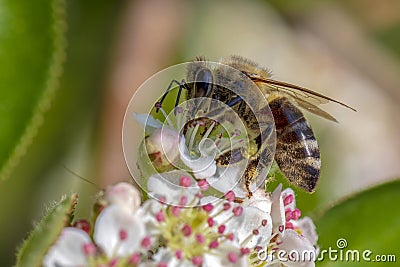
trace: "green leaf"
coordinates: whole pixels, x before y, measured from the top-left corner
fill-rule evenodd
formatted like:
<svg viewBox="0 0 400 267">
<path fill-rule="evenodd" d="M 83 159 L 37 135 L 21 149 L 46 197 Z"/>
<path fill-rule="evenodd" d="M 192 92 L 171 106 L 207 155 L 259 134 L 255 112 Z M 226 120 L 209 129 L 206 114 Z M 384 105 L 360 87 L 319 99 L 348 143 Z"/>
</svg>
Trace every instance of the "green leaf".
<svg viewBox="0 0 400 267">
<path fill-rule="evenodd" d="M 68 196 L 65 196 L 57 203 L 50 207 L 47 213 L 31 233 L 22 246 L 17 255 L 17 261 L 16 266 L 21 267 L 26 266 L 30 267 L 35 266 L 42 266 L 43 259 L 46 253 L 51 246 L 57 239 L 63 228 L 71 222 L 77 201 L 77 194 L 72 194 Z"/>
<path fill-rule="evenodd" d="M 35 136 L 38 129 L 43 123 L 43 115 L 49 108 L 54 95 L 59 86 L 59 79 L 62 73 L 65 56 L 66 41 L 65 37 L 66 27 L 65 4 L 64 0 L 17 1 L 11 0 L 0 0 L 0 115 L 0 181 L 8 177 L 18 163 Z"/>
<path fill-rule="evenodd" d="M 400 217 L 397 212 L 398 208 L 396 204 L 400 203 L 400 179 L 371 188 L 355 195 L 339 203 L 328 210 L 321 216 L 315 220 L 319 237 L 318 243 L 322 251 L 332 249 L 337 250 L 338 260 L 331 260 L 326 251 L 324 261 L 319 263 L 319 266 L 363 266 L 369 263 L 361 257 L 363 252 L 367 250 L 371 251 L 370 259 L 373 266 L 382 266 L 379 264 L 384 264 L 384 266 L 394 266 L 395 262 L 389 263 L 390 262 L 380 263 L 375 261 L 375 256 L 380 255 L 387 257 L 394 254 L 398 261 L 400 258 Z M 351 250 L 357 250 L 360 256 L 360 262 L 352 261 Z M 343 260 L 340 260 L 340 253 L 343 253 Z M 339 249 L 342 245 L 344 249 Z M 347 258 L 351 260 L 346 260 L 346 253 Z"/>
<path fill-rule="evenodd" d="M 285 175 L 281 171 L 278 166 L 276 162 L 274 162 L 268 174 L 266 182 L 266 187 L 267 191 L 272 192 L 280 184 L 282 184 L 284 189 L 289 187 L 292 188 L 295 193 L 296 197 L 296 206 L 303 212 L 301 213 L 309 215 L 314 211 L 318 205 L 321 199 L 320 192 L 319 194 L 318 187 L 315 193 L 311 194 L 295 186 L 289 182 Z"/>
<path fill-rule="evenodd" d="M 28 145 L 20 146 L 21 155 L 7 162 L 12 162 L 4 173 L 11 174 L 0 177 L 0 197 L 8 201 L 0 201 L 0 225 L 0 258 L 1 266 L 12 266 L 15 262 L 15 248 L 31 229 L 32 221 L 38 221 L 38 212 L 43 204 L 71 191 L 83 193 L 94 190 L 70 175 L 62 166 L 65 165 L 76 172 L 89 178 L 98 179 L 98 167 L 93 164 L 99 152 L 101 131 L 99 131 L 100 116 L 105 90 L 109 84 L 106 82 L 114 43 L 119 32 L 120 18 L 129 2 L 123 1 L 94 1 L 71 0 L 66 3 L 66 22 L 68 29 L 65 36 L 67 40 L 66 59 L 62 65 L 63 71 L 60 81 L 60 86 L 55 89 L 50 109 L 43 113 L 39 121 L 43 120 L 43 124 L 38 126 L 33 139 L 26 138 Z M 37 103 L 35 99 L 30 99 L 33 93 L 39 96 L 35 90 L 43 90 L 33 86 L 38 77 L 27 72 L 28 68 L 24 66 L 14 71 L 19 71 L 23 83 L 32 85 L 23 96 L 11 101 L 0 98 L 0 110 L 6 105 L 18 105 L 21 109 L 13 115 L 0 111 L 0 132 L 16 129 L 13 125 L 5 124 L 4 118 L 9 118 L 12 122 L 26 127 L 30 121 L 28 112 L 22 110 L 22 107 L 30 108 L 27 103 Z M 12 16 L 24 21 L 35 15 L 39 21 L 48 16 L 42 12 L 50 12 L 50 3 L 59 3 L 62 8 L 62 2 L 50 0 L 42 1 L 0 0 L 0 47 L 3 47 L 3 30 L 8 28 L 10 24 L 5 15 L 10 13 L 8 5 L 14 5 L 13 9 L 26 9 L 26 14 Z M 14 151 L 18 133 L 23 132 L 17 129 L 15 134 L 0 140 L 0 172 L 9 156 L 8 144 Z M 31 45 L 37 42 L 36 38 L 43 38 L 48 35 L 47 30 L 51 27 L 36 27 L 37 31 L 31 34 L 36 36 L 28 42 L 14 38 L 16 50 L 24 50 L 20 46 L 24 43 L 24 49 L 31 50 Z M 80 217 L 90 213 L 89 204 L 79 209 Z M 48 61 L 51 55 L 43 54 L 47 49 L 35 55 Z M 3 73 L 0 72 L 0 92 L 3 87 Z M 7 93 L 1 91 L 0 95 L 18 93 L 8 89 Z M 54 14 L 58 21 L 63 22 L 61 15 Z M 47 37 L 48 45 L 52 45 L 52 40 Z M 0 60 L 0 69 L 6 63 Z M 85 199 L 90 203 L 90 197 L 85 195 Z M 6 220 L 12 214 L 12 220 Z M 32 19 L 33 26 L 37 20 Z M 14 209 L 21 206 L 26 208 Z M 14 224 L 18 220 L 18 227 Z M 29 207 L 26 205 L 29 198 Z M 14 78 L 14 83 L 19 82 Z M 9 56 L 15 58 L 15 54 Z"/>
</svg>

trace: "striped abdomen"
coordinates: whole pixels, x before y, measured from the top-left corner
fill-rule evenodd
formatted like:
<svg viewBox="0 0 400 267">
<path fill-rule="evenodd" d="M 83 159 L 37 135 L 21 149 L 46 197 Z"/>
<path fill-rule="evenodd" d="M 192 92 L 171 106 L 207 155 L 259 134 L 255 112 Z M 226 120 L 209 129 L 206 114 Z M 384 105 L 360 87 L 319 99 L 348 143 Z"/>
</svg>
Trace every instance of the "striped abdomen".
<svg viewBox="0 0 400 267">
<path fill-rule="evenodd" d="M 269 105 L 273 114 L 276 126 L 277 140 L 275 159 L 279 167 L 291 183 L 309 192 L 313 192 L 320 175 L 320 164 L 321 164 L 319 148 L 313 132 L 310 126 L 304 117 L 303 113 L 287 98 L 283 96 L 278 96 L 269 101 Z"/>
</svg>

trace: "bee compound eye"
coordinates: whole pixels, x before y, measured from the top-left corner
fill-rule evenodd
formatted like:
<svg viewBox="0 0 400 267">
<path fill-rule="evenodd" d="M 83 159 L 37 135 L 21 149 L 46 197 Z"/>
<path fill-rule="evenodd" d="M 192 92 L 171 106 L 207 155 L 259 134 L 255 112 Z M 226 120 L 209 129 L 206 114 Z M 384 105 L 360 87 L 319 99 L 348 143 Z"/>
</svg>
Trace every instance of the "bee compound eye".
<svg viewBox="0 0 400 267">
<path fill-rule="evenodd" d="M 196 74 L 195 81 L 195 97 L 208 97 L 210 96 L 213 84 L 213 76 L 211 70 L 204 68 L 203 68 Z"/>
</svg>

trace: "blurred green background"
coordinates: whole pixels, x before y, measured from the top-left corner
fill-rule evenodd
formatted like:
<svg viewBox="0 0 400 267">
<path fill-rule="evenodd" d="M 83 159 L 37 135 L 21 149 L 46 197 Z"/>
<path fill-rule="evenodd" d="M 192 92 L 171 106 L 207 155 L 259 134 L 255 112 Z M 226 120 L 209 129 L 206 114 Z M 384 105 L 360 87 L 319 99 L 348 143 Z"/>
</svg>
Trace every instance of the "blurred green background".
<svg viewBox="0 0 400 267">
<path fill-rule="evenodd" d="M 323 161 L 321 180 L 315 194 L 311 196 L 298 191 L 298 204 L 305 214 L 311 214 L 317 220 L 324 209 L 346 196 L 384 182 L 396 180 L 400 175 L 400 9 L 400 0 L 387 0 L 313 1 L 309 0 L 289 1 L 198 1 L 172 0 L 124 1 L 46 0 L 30 1 L 0 0 L 0 266 L 13 265 L 16 248 L 43 213 L 46 204 L 59 198 L 63 193 L 78 192 L 80 197 L 77 217 L 87 216 L 97 188 L 74 175 L 70 170 L 92 181 L 100 187 L 119 181 L 131 179 L 123 158 L 121 139 L 121 131 L 124 112 L 135 89 L 148 77 L 168 66 L 190 60 L 201 54 L 212 60 L 232 54 L 237 54 L 250 58 L 271 69 L 275 78 L 308 87 L 342 101 L 356 108 L 359 112 L 352 112 L 337 105 L 329 104 L 323 107 L 338 119 L 339 125 L 308 114 L 319 142 Z M 398 182 L 374 191 L 378 195 L 373 209 L 379 209 L 380 220 L 370 221 L 376 211 L 369 209 L 360 225 L 355 224 L 350 214 L 357 215 L 357 210 L 349 211 L 350 217 L 338 218 L 344 214 L 332 212 L 329 216 L 330 223 L 335 219 L 345 228 L 353 225 L 352 236 L 347 236 L 350 245 L 353 235 L 356 244 L 372 244 L 381 249 L 380 253 L 395 254 L 400 250 L 400 220 L 392 202 L 399 200 Z M 394 239 L 388 242 L 370 240 L 375 236 L 365 232 L 384 227 Z M 367 194 L 357 202 L 366 206 L 376 196 Z M 337 262 L 322 262 L 321 266 L 344 266 Z M 343 236 L 333 228 L 332 242 Z M 321 232 L 329 232 L 326 226 L 321 226 Z"/>
</svg>

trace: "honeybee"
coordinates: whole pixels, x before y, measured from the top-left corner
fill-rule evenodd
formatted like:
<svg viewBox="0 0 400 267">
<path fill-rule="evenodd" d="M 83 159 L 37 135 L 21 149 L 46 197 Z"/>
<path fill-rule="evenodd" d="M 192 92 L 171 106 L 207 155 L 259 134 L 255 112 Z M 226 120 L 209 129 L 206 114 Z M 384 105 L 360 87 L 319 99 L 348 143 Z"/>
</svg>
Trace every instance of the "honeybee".
<svg viewBox="0 0 400 267">
<path fill-rule="evenodd" d="M 249 138 L 257 148 L 244 151 L 241 147 L 220 155 L 216 159 L 217 164 L 222 165 L 237 162 L 244 158 L 248 159 L 247 169 L 244 173 L 244 183 L 249 197 L 251 196 L 250 185 L 255 177 L 259 174 L 259 167 L 270 163 L 275 160 L 280 169 L 292 184 L 310 193 L 314 192 L 320 176 L 321 161 L 320 152 L 317 141 L 310 125 L 300 109 L 303 109 L 329 120 L 338 122 L 333 116 L 318 107 L 317 105 L 331 101 L 355 111 L 352 107 L 331 98 L 297 85 L 271 79 L 271 72 L 252 61 L 240 56 L 230 56 L 219 60 L 220 65 L 211 65 L 202 57 L 197 58 L 188 67 L 186 79 L 181 82 L 173 80 L 164 95 L 155 107 L 159 108 L 174 83 L 180 85 L 176 101 L 177 107 L 183 90 L 187 90 L 186 99 L 205 97 L 218 100 L 235 110 L 246 126 Z M 263 114 L 268 114 L 267 109 L 272 112 L 276 133 L 276 147 L 275 154 L 268 150 L 264 143 L 272 133 L 269 126 L 260 131 L 260 124 L 263 124 Z M 257 106 L 257 110 L 251 109 L 244 99 L 251 83 L 255 84 L 258 89 L 265 97 L 262 103 Z M 224 81 L 226 86 L 220 86 L 217 81 Z M 236 73 L 229 71 L 230 67 L 239 71 Z M 229 90 L 228 88 L 236 88 L 236 91 Z M 251 82 L 245 82 L 246 78 Z"/>
</svg>

